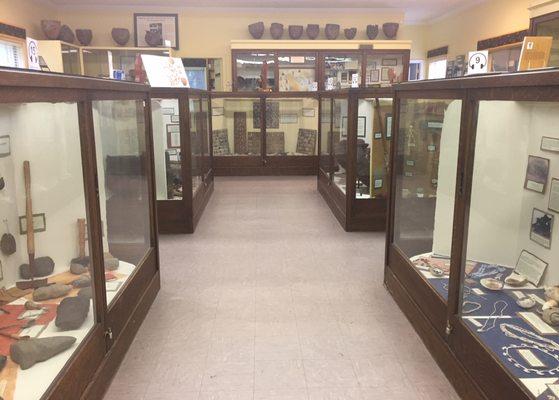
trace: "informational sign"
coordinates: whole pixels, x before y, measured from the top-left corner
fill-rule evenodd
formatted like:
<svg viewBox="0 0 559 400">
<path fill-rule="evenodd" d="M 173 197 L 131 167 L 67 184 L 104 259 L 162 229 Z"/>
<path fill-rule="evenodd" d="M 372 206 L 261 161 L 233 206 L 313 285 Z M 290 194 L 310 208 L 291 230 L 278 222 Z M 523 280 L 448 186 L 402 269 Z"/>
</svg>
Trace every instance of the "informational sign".
<svg viewBox="0 0 559 400">
<path fill-rule="evenodd" d="M 27 48 L 27 60 L 28 68 L 34 70 L 41 70 L 41 67 L 39 57 L 38 42 L 34 39 L 28 37 L 26 38 Z"/>
<path fill-rule="evenodd" d="M 518 69 L 519 71 L 523 71 L 548 67 L 553 38 L 549 36 L 541 36 L 537 37 L 533 36 L 526 36 L 523 42 Z"/>
<path fill-rule="evenodd" d="M 489 54 L 488 50 L 479 51 L 469 52 L 468 64 L 467 73 L 469 75 L 480 74 L 484 74 L 488 72 Z"/>
<path fill-rule="evenodd" d="M 325 89 L 328 90 L 333 90 L 334 88 L 334 79 L 333 77 L 329 77 L 326 82 Z"/>
<path fill-rule="evenodd" d="M 354 88 L 358 88 L 359 86 L 359 74 L 352 74 L 351 81 L 351 87 Z"/>
<path fill-rule="evenodd" d="M 189 84 L 185 69 L 180 58 L 167 57 L 163 56 L 147 55 L 143 54 L 141 57 L 147 76 L 149 82 L 152 87 L 189 87 Z"/>
</svg>

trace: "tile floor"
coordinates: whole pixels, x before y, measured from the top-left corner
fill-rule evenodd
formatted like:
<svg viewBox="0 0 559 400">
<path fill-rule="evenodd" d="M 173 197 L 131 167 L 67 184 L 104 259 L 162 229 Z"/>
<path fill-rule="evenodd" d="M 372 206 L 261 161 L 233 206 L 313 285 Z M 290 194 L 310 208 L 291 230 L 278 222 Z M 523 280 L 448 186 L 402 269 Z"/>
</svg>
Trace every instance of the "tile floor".
<svg viewBox="0 0 559 400">
<path fill-rule="evenodd" d="M 317 191 L 315 178 L 217 178 L 215 192 L 194 235 L 161 236 L 162 288 L 106 396 L 106 400 L 348 400 L 361 399 L 452 400 L 458 397 L 382 284 L 383 272 L 384 235 L 380 233 L 345 233 Z"/>
</svg>

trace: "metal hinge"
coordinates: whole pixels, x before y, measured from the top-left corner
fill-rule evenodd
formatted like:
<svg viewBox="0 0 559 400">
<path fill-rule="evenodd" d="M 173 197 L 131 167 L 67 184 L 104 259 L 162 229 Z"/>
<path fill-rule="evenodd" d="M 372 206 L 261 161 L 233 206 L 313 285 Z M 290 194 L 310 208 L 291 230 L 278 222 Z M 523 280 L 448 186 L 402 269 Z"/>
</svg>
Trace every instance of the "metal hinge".
<svg viewBox="0 0 559 400">
<path fill-rule="evenodd" d="M 448 337 L 452 334 L 453 330 L 453 328 L 450 323 L 450 321 L 447 321 L 447 323 L 445 331 L 446 336 Z"/>
<path fill-rule="evenodd" d="M 109 349 L 112 345 L 113 337 L 113 333 L 111 328 L 110 327 L 106 329 L 104 333 L 106 344 L 107 349 Z"/>
</svg>

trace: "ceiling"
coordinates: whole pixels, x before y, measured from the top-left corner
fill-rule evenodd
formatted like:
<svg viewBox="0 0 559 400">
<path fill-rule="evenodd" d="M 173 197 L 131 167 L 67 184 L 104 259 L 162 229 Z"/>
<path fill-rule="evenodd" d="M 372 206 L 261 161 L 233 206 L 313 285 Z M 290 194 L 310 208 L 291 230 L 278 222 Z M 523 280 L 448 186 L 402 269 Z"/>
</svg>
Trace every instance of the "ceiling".
<svg viewBox="0 0 559 400">
<path fill-rule="evenodd" d="M 428 22 L 479 3 L 486 0 L 354 0 L 49 0 L 54 4 L 60 6 L 136 6 L 183 7 L 222 7 L 245 8 L 311 8 L 346 9 L 395 10 L 404 11 L 406 22 Z"/>
</svg>

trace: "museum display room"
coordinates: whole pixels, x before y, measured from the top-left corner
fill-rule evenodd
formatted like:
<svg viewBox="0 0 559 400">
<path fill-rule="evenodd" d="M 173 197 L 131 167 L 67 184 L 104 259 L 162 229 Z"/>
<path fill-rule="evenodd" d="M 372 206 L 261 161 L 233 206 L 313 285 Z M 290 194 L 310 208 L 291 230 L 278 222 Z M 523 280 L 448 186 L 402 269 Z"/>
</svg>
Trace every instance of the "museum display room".
<svg viewBox="0 0 559 400">
<path fill-rule="evenodd" d="M 320 92 L 320 124 L 318 189 L 342 226 L 348 231 L 363 230 L 384 231 L 386 222 L 387 183 L 387 174 L 390 152 L 392 131 L 393 91 L 391 88 L 351 89 L 338 91 Z"/>
<path fill-rule="evenodd" d="M 55 399 L 101 398 L 159 288 L 159 263 L 156 226 L 149 93 L 148 86 L 96 79 L 2 69 L 0 73 L 0 279 L 0 397 L 5 400 L 50 398 Z"/>
<path fill-rule="evenodd" d="M 151 95 L 157 205 L 158 211 L 158 224 L 160 233 L 193 233 L 213 190 L 213 171 L 210 111 L 211 106 L 209 92 L 195 89 L 171 88 L 151 88 Z"/>
<path fill-rule="evenodd" d="M 463 398 L 474 399 L 558 399 L 557 371 L 559 367 L 559 290 L 555 265 L 557 256 L 554 219 L 559 209 L 557 167 L 559 147 L 559 137 L 555 129 L 559 99 L 559 71 L 543 71 L 402 84 L 395 87 L 394 130 L 391 164 L 391 197 L 388 222 L 385 283 Z"/>
</svg>

